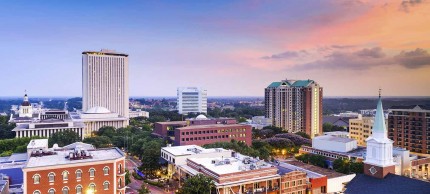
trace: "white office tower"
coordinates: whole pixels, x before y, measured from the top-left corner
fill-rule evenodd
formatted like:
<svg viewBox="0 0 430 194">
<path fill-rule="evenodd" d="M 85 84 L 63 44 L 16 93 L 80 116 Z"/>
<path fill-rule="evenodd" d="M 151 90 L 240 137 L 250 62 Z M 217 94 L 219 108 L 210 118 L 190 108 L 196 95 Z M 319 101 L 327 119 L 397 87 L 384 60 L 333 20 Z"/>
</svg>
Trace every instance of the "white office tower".
<svg viewBox="0 0 430 194">
<path fill-rule="evenodd" d="M 179 87 L 177 90 L 177 104 L 178 110 L 180 114 L 197 113 L 203 113 L 207 114 L 207 90 L 202 88 L 196 87 Z"/>
<path fill-rule="evenodd" d="M 83 52 L 82 60 L 83 96 L 83 106 L 82 111 L 85 112 L 90 109 L 96 107 L 103 107 L 107 109 L 111 112 L 117 113 L 121 116 L 128 118 L 129 112 L 129 100 L 128 77 L 128 54 L 119 53 L 109 50 L 101 50 L 100 52 L 92 51 L 87 51 Z"/>
</svg>

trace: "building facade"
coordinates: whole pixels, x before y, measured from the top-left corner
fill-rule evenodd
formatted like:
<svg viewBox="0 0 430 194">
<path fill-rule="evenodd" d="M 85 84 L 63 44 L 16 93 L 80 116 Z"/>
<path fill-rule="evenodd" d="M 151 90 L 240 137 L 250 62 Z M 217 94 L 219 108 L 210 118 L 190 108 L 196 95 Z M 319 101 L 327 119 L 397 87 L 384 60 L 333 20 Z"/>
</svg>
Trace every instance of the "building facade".
<svg viewBox="0 0 430 194">
<path fill-rule="evenodd" d="M 350 137 L 356 140 L 359 146 L 366 146 L 366 140 L 370 135 L 371 137 L 373 127 L 374 117 L 362 117 L 362 115 L 359 115 L 358 118 L 349 120 L 349 126 L 350 130 L 349 131 Z"/>
<path fill-rule="evenodd" d="M 271 83 L 265 90 L 265 103 L 266 117 L 272 119 L 273 125 L 282 128 L 287 131 L 292 133 L 299 132 L 304 132 L 310 135 L 312 138 L 322 133 L 322 106 L 323 88 L 316 82 L 312 80 L 282 80 L 284 81 Z"/>
<path fill-rule="evenodd" d="M 174 132 L 175 136 L 174 144 L 177 146 L 188 145 L 202 145 L 214 143 L 219 142 L 230 142 L 231 140 L 235 140 L 239 142 L 243 142 L 249 146 L 252 144 L 252 128 L 250 125 L 234 124 L 215 124 L 211 125 L 194 125 L 183 127 L 176 128 Z"/>
<path fill-rule="evenodd" d="M 49 194 L 62 193 L 102 193 L 125 194 L 125 156 L 123 152 L 117 148 L 113 148 L 90 150 L 86 150 L 76 146 L 74 149 L 64 150 L 43 149 L 39 151 L 31 151 L 26 167 L 22 168 L 24 180 L 24 194 L 40 194 L 45 193 Z"/>
<path fill-rule="evenodd" d="M 394 145 L 405 148 L 413 152 L 428 154 L 430 154 L 430 108 L 423 106 L 398 106 L 391 108 L 388 118 L 388 137 L 394 141 Z"/>
<path fill-rule="evenodd" d="M 48 138 L 54 134 L 54 133 L 68 130 L 75 132 L 83 139 L 85 132 L 85 127 L 84 123 L 80 122 L 74 122 L 70 120 L 49 119 L 45 120 L 42 120 L 38 122 L 24 123 L 17 125 L 13 130 L 16 134 L 16 138 L 29 137 L 37 136 L 42 137 L 46 137 Z"/>
<path fill-rule="evenodd" d="M 91 108 L 100 106 L 105 107 L 111 111 L 117 113 L 121 116 L 128 118 L 129 112 L 128 61 L 128 56 L 129 55 L 108 50 L 103 50 L 99 51 L 86 51 L 82 53 L 82 80 L 83 100 L 82 104 L 83 106 L 82 110 L 85 112 Z"/>
<path fill-rule="evenodd" d="M 196 87 L 179 87 L 177 90 L 177 106 L 179 114 L 198 113 L 207 113 L 207 90 L 202 88 Z"/>
</svg>

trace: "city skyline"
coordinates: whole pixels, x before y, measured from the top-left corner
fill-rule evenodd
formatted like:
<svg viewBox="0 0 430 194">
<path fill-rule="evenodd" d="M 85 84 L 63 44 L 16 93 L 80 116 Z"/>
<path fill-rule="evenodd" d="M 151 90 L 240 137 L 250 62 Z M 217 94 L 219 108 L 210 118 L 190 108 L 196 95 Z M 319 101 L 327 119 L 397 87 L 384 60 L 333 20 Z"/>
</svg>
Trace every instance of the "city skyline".
<svg viewBox="0 0 430 194">
<path fill-rule="evenodd" d="M 58 2 L 52 1 L 0 2 L 0 25 L 7 29 L 0 32 L 1 51 L 0 56 L 4 86 L 0 96 L 22 96 L 25 89 L 29 91 L 30 98 L 36 96 L 82 96 L 81 52 L 88 50 L 98 50 L 106 48 L 129 54 L 130 96 L 175 96 L 177 87 L 195 86 L 207 88 L 209 96 L 264 96 L 264 90 L 273 80 L 290 79 L 311 79 L 317 81 L 324 89 L 325 96 L 375 96 L 378 88 L 383 88 L 383 96 L 430 96 L 430 91 L 427 86 L 430 81 L 429 26 L 429 1 L 410 0 L 406 1 L 277 1 L 260 3 L 256 1 L 226 1 L 206 2 L 192 1 L 182 2 L 130 1 L 124 2 L 80 1 Z"/>
</svg>

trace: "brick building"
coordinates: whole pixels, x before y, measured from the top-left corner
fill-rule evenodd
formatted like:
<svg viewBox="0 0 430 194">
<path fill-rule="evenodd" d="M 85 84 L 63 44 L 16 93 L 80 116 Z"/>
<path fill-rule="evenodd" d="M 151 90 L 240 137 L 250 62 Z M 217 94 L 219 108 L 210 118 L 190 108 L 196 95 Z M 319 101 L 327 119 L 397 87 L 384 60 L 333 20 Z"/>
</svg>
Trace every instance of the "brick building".
<svg viewBox="0 0 430 194">
<path fill-rule="evenodd" d="M 252 125 L 237 124 L 236 118 L 208 118 L 204 115 L 200 115 L 195 118 L 189 119 L 185 121 L 158 122 L 154 124 L 154 135 L 165 138 L 170 138 L 173 142 L 174 145 L 203 145 L 218 142 L 230 142 L 232 139 L 246 143 L 247 145 L 251 145 L 252 141 Z"/>
<path fill-rule="evenodd" d="M 391 108 L 388 118 L 388 138 L 394 141 L 394 146 L 405 148 L 413 152 L 428 154 L 430 154 L 430 107 L 420 106 L 396 106 Z"/>
<path fill-rule="evenodd" d="M 185 145 L 202 145 L 209 144 L 217 142 L 229 142 L 234 139 L 234 140 L 246 143 L 248 145 L 252 145 L 252 128 L 250 125 L 234 124 L 215 124 L 211 125 L 193 125 L 184 127 L 176 128 L 174 134 L 175 132 L 175 138 L 174 145 L 178 146 Z"/>
<path fill-rule="evenodd" d="M 40 194 L 44 193 L 51 194 L 60 193 L 64 194 L 85 193 L 102 193 L 125 194 L 125 156 L 123 152 L 117 148 L 96 149 L 88 150 L 80 146 L 76 146 L 70 149 L 49 149 L 45 148 L 37 150 L 33 150 L 29 151 L 29 158 L 27 164 L 23 169 L 24 179 L 24 194 Z"/>
</svg>

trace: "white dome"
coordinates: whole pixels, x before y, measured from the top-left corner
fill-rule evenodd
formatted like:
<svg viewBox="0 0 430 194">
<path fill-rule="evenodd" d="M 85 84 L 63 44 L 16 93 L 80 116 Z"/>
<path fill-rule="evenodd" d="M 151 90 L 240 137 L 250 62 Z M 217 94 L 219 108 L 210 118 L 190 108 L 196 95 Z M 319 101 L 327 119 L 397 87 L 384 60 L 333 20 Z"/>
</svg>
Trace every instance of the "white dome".
<svg viewBox="0 0 430 194">
<path fill-rule="evenodd" d="M 201 114 L 197 116 L 196 119 L 199 120 L 203 120 L 208 118 L 205 116 L 206 115 Z"/>
<path fill-rule="evenodd" d="M 84 113 L 87 114 L 102 114 L 111 113 L 111 111 L 110 111 L 106 108 L 105 107 L 97 106 L 98 107 L 93 107 L 89 109 Z"/>
</svg>

